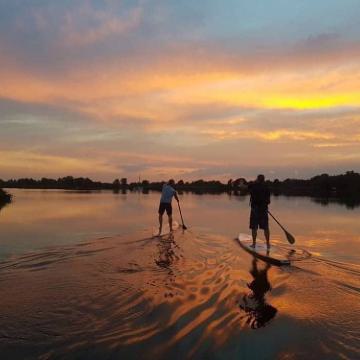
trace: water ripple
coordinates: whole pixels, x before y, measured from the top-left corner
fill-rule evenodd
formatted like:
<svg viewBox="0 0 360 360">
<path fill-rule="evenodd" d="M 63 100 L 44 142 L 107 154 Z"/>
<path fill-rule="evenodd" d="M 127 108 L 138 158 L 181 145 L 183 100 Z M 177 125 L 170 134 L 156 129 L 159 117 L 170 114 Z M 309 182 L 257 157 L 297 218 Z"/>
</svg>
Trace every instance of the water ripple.
<svg viewBox="0 0 360 360">
<path fill-rule="evenodd" d="M 331 263 L 309 259 L 287 269 L 276 268 L 254 259 L 230 239 L 219 235 L 183 231 L 179 230 L 172 235 L 154 239 L 137 233 L 132 236 L 100 239 L 77 246 L 54 249 L 17 258 L 1 264 L 0 269 L 2 307 L 0 318 L 0 348 L 5 356 L 10 355 L 14 358 L 24 358 L 29 351 L 36 358 L 74 358 L 78 359 L 101 358 L 223 358 L 261 358 L 265 350 L 273 357 L 293 356 L 300 340 L 292 342 L 289 327 L 301 339 L 303 333 L 317 334 L 308 343 L 318 356 L 341 354 L 346 358 L 359 354 L 357 325 L 355 319 L 359 317 L 359 288 L 353 283 L 358 274 L 356 268 L 345 264 Z M 288 346 L 278 340 L 279 333 L 289 336 Z M 266 333 L 269 341 L 264 341 L 261 330 L 264 326 L 271 330 Z M 260 344 L 249 352 L 247 344 L 254 342 Z M 324 345 L 321 338 L 331 339 L 332 343 Z M 338 276 L 334 279 L 334 270 Z"/>
</svg>

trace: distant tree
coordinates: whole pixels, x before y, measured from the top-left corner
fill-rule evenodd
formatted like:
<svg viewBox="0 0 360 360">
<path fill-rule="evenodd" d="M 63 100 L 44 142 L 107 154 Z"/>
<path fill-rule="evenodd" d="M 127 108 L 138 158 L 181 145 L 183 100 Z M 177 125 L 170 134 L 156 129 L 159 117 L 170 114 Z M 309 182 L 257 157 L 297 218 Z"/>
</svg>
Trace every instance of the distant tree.
<svg viewBox="0 0 360 360">
<path fill-rule="evenodd" d="M 246 179 L 242 178 L 240 178 L 236 179 L 233 183 L 233 187 L 239 189 L 243 189 L 243 190 L 247 188 L 247 183 Z"/>
<path fill-rule="evenodd" d="M 57 181 L 53 179 L 43 177 L 38 184 L 39 187 L 41 188 L 45 188 L 52 189 L 57 187 Z"/>
<path fill-rule="evenodd" d="M 13 196 L 7 193 L 7 192 L 0 188 L 0 206 L 2 206 L 6 204 L 11 202 L 12 197 Z"/>
</svg>

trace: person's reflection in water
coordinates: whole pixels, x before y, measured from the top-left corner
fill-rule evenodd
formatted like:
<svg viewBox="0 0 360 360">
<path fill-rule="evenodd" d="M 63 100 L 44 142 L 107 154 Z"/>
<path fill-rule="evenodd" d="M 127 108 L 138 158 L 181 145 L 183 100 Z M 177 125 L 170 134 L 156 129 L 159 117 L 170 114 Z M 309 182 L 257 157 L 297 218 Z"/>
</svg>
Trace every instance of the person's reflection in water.
<svg viewBox="0 0 360 360">
<path fill-rule="evenodd" d="M 173 286 L 176 276 L 175 272 L 173 270 L 173 265 L 179 258 L 176 249 L 180 249 L 175 240 L 173 232 L 172 231 L 169 235 L 160 237 L 158 244 L 159 255 L 155 262 L 161 270 L 162 275 L 161 277 L 162 281 L 160 287 L 164 293 L 163 292 L 164 297 L 172 299 L 176 294 L 176 290 Z"/>
<path fill-rule="evenodd" d="M 248 316 L 247 323 L 254 329 L 265 326 L 270 320 L 274 318 L 277 312 L 277 309 L 271 305 L 266 303 L 265 296 L 266 293 L 271 290 L 271 285 L 267 277 L 267 273 L 271 265 L 267 263 L 264 269 L 258 269 L 258 260 L 254 258 L 252 262 L 252 267 L 249 273 L 253 276 L 253 280 L 251 283 L 247 284 L 251 292 L 243 296 L 242 301 L 239 306 L 246 312 Z"/>
<path fill-rule="evenodd" d="M 170 269 L 171 266 L 174 261 L 174 260 L 178 260 L 178 256 L 175 253 L 175 248 L 179 248 L 174 238 L 174 234 L 170 233 L 169 235 L 161 237 L 158 244 L 159 253 L 159 257 L 155 262 L 159 267 L 164 268 Z"/>
</svg>

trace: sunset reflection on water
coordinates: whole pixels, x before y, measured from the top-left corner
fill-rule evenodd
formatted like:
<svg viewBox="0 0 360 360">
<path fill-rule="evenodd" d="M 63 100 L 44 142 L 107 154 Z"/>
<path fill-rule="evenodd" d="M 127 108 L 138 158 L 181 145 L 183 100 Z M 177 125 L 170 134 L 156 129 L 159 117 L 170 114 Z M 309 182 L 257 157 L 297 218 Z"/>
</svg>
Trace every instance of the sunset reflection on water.
<svg viewBox="0 0 360 360">
<path fill-rule="evenodd" d="M 211 196 L 183 195 L 180 200 L 189 230 L 178 229 L 174 234 L 157 238 L 150 237 L 155 224 L 158 194 L 128 194 L 120 199 L 111 193 L 80 194 L 44 192 L 37 198 L 38 192 L 18 192 L 17 201 L 0 213 L 2 234 L 23 234 L 21 253 L 4 259 L 0 265 L 2 309 L 0 347 L 4 356 L 21 359 L 30 353 L 33 357 L 56 358 L 71 357 L 80 359 L 109 357 L 118 358 L 245 358 L 356 358 L 359 354 L 358 337 L 360 267 L 356 264 L 359 244 L 356 232 L 359 226 L 356 220 L 359 211 L 331 205 L 325 209 L 305 198 L 293 199 L 273 198 L 272 209 L 297 238 L 296 246 L 311 252 L 313 256 L 295 262 L 289 267 L 270 266 L 244 252 L 234 240 L 237 232 L 247 226 L 248 214 L 247 201 L 225 195 Z M 26 247 L 34 239 L 42 239 L 42 249 L 32 252 Z M 274 242 L 286 246 L 283 235 L 273 226 Z M 33 216 L 29 208 L 38 200 L 39 208 Z M 338 240 L 341 232 L 340 224 L 347 224 L 342 241 Z M 51 231 L 58 231 L 62 237 L 50 238 Z M 86 242 L 72 234 L 83 232 Z M 14 220 L 16 208 L 21 216 Z M 110 237 L 97 235 L 101 235 L 124 234 Z M 84 211 L 72 211 L 73 206 Z"/>
</svg>

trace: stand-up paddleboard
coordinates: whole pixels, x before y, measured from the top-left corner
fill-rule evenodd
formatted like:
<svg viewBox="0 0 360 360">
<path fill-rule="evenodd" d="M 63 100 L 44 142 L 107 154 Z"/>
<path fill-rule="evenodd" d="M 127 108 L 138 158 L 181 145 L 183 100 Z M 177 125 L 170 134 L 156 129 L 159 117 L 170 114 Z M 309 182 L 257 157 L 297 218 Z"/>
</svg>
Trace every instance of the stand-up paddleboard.
<svg viewBox="0 0 360 360">
<path fill-rule="evenodd" d="M 160 236 L 160 237 L 163 236 L 170 234 L 170 229 L 169 225 L 167 221 L 166 220 L 166 224 L 165 221 L 164 221 L 162 229 L 161 234 L 159 234 L 159 228 L 157 227 L 155 228 L 154 226 L 153 231 L 153 237 Z M 178 229 L 179 228 L 179 224 L 177 221 L 173 220 L 173 225 L 172 223 L 173 231 L 174 231 Z"/>
<path fill-rule="evenodd" d="M 266 245 L 264 241 L 257 239 L 255 248 L 251 247 L 252 243 L 252 237 L 247 234 L 242 234 L 240 233 L 237 239 L 238 242 L 243 249 L 254 256 L 262 260 L 271 264 L 279 266 L 286 265 L 290 265 L 289 252 L 290 251 L 282 249 L 275 245 L 271 245 L 271 247 L 268 251 Z"/>
</svg>

